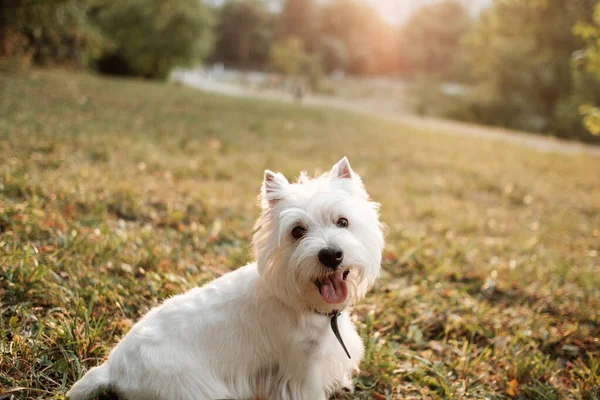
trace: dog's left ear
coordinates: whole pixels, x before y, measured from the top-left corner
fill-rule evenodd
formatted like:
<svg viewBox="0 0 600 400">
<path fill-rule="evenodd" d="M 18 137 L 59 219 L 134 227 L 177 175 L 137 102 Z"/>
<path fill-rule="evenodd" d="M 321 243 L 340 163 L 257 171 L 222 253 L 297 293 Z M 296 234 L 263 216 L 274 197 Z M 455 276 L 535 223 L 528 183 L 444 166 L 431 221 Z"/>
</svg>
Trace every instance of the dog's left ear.
<svg viewBox="0 0 600 400">
<path fill-rule="evenodd" d="M 361 179 L 359 175 L 354 172 L 347 157 L 344 157 L 333 166 L 329 173 L 331 179 L 338 182 L 344 189 L 354 195 L 358 195 L 361 197 L 368 198 L 368 194 L 367 194 Z"/>
<path fill-rule="evenodd" d="M 330 173 L 332 177 L 343 179 L 351 179 L 354 174 L 350 165 L 349 161 L 346 156 L 342 158 L 342 159 L 335 164 L 332 168 Z"/>
<path fill-rule="evenodd" d="M 261 192 L 262 201 L 261 202 L 264 209 L 275 204 L 280 200 L 284 198 L 286 194 L 286 189 L 289 183 L 283 174 L 273 172 L 269 170 L 265 170 L 264 175 L 264 179 Z"/>
</svg>

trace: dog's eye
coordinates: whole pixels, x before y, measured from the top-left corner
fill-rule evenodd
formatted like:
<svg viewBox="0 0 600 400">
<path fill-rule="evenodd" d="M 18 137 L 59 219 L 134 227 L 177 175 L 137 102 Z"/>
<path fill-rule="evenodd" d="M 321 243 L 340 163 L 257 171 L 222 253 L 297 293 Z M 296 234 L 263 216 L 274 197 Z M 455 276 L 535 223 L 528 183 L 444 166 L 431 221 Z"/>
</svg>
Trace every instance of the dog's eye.
<svg viewBox="0 0 600 400">
<path fill-rule="evenodd" d="M 345 228 L 348 227 L 348 220 L 345 218 L 340 218 L 337 222 L 337 226 L 341 228 Z"/>
<path fill-rule="evenodd" d="M 306 228 L 305 228 L 301 226 L 296 226 L 292 231 L 292 235 L 295 239 L 299 239 L 303 237 L 306 233 Z"/>
</svg>

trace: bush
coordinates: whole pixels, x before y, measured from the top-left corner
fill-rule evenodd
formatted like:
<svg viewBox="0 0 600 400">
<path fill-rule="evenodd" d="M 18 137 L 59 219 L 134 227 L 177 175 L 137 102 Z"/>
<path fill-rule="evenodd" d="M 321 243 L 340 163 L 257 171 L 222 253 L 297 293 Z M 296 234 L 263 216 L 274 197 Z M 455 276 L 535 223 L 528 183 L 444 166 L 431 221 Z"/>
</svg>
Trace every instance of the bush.
<svg viewBox="0 0 600 400">
<path fill-rule="evenodd" d="M 444 89 L 444 82 L 431 76 L 422 75 L 415 78 L 408 87 L 406 92 L 406 96 L 409 106 L 416 114 L 424 116 L 446 117 L 461 120 L 470 120 L 474 119 L 477 112 L 472 106 L 471 101 L 472 96 L 469 91 L 471 88 L 463 87 L 461 91 L 456 94 Z"/>
<path fill-rule="evenodd" d="M 465 43 L 474 78 L 478 85 L 478 94 L 485 99 L 471 105 L 477 122 L 498 124 L 511 128 L 558 135 L 565 137 L 587 139 L 579 133 L 581 124 L 576 97 L 582 96 L 578 92 L 587 88 L 576 88 L 570 63 L 571 56 L 579 51 L 582 45 L 581 39 L 573 35 L 572 28 L 579 21 L 589 19 L 595 0 L 580 0 L 574 1 L 552 0 L 542 1 L 521 0 L 493 2 L 490 8 L 483 14 Z"/>
<path fill-rule="evenodd" d="M 26 64 L 30 60 L 38 64 L 56 63 L 78 65 L 86 65 L 101 53 L 104 43 L 101 35 L 88 21 L 87 14 L 89 7 L 89 2 L 85 0 L 0 0 L 0 59 L 23 59 Z"/>
<path fill-rule="evenodd" d="M 574 90 L 569 99 L 571 104 L 578 107 L 576 111 L 583 117 L 582 125 L 594 136 L 586 138 L 591 141 L 600 141 L 600 109 L 598 106 L 600 103 L 600 1 L 595 4 L 592 21 L 581 21 L 577 23 L 573 29 L 574 34 L 584 41 L 584 48 L 576 53 L 571 63 L 572 71 L 574 78 Z"/>
<path fill-rule="evenodd" d="M 104 72 L 139 75 L 143 77 L 165 79 L 174 67 L 189 66 L 202 61 L 212 49 L 213 39 L 212 33 L 213 19 L 211 11 L 199 0 L 180 0 L 176 1 L 158 0 L 108 0 L 93 11 L 93 20 L 110 41 L 110 46 L 98 64 L 100 70 Z"/>
<path fill-rule="evenodd" d="M 336 70 L 345 70 L 348 63 L 348 53 L 347 48 L 344 42 L 334 37 L 325 36 L 320 44 L 319 53 L 320 61 L 326 72 L 330 73 Z"/>
<path fill-rule="evenodd" d="M 309 88 L 314 92 L 321 92 L 322 87 L 323 70 L 319 61 L 318 57 L 313 56 L 311 57 L 307 57 L 301 67 L 301 75 L 305 77 L 307 81 Z"/>
<path fill-rule="evenodd" d="M 591 104 L 600 104 L 600 82 L 594 77 L 583 71 L 573 70 L 573 79 L 574 83 L 572 93 L 560 101 L 556 108 L 556 125 L 553 130 L 558 137 L 577 139 L 594 143 L 600 143 L 600 137 L 592 135 L 586 127 L 584 123 L 584 119 L 581 111 L 585 110 L 585 106 Z"/>
<path fill-rule="evenodd" d="M 219 22 L 215 29 L 216 45 L 211 60 L 222 62 L 226 65 L 230 65 L 242 68 L 254 68 L 263 66 L 268 62 L 269 50 L 273 34 L 272 29 L 273 21 L 264 2 L 257 0 L 228 0 L 219 11 Z"/>
<path fill-rule="evenodd" d="M 276 41 L 272 46 L 270 50 L 270 64 L 279 72 L 288 76 L 294 76 L 299 74 L 302 67 L 307 62 L 308 56 L 304 50 L 304 45 L 301 39 L 292 36 Z"/>
<path fill-rule="evenodd" d="M 9 71 L 19 71 L 28 67 L 32 61 L 33 49 L 29 48 L 29 41 L 25 35 L 13 29 L 5 29 L 2 34 L 2 38 L 0 41 L 0 70 Z"/>
</svg>

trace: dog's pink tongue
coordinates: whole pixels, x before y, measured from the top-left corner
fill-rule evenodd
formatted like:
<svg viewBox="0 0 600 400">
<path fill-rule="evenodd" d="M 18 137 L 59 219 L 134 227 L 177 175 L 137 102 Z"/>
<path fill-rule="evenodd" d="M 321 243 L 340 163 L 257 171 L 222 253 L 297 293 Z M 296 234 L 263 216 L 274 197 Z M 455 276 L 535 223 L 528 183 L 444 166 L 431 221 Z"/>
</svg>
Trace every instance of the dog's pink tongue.
<svg viewBox="0 0 600 400">
<path fill-rule="evenodd" d="M 345 301 L 347 297 L 347 287 L 346 283 L 343 278 L 343 271 L 337 270 L 331 275 L 321 280 L 320 292 L 322 297 L 327 303 L 332 304 L 337 304 L 341 303 Z"/>
</svg>

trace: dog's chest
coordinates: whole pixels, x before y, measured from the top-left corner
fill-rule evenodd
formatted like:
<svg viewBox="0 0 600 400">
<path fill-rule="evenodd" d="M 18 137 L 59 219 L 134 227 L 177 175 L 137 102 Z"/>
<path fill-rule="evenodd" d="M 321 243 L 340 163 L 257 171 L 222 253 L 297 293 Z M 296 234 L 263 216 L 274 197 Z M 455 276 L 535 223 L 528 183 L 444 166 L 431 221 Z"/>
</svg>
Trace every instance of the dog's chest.
<svg viewBox="0 0 600 400">
<path fill-rule="evenodd" d="M 302 321 L 296 325 L 296 331 L 290 335 L 290 347 L 294 349 L 294 353 L 296 353 L 298 358 L 303 359 L 314 359 L 319 357 L 319 355 L 322 351 L 323 344 L 327 341 L 328 336 L 332 334 L 326 318 L 317 318 L 306 321 Z"/>
</svg>

